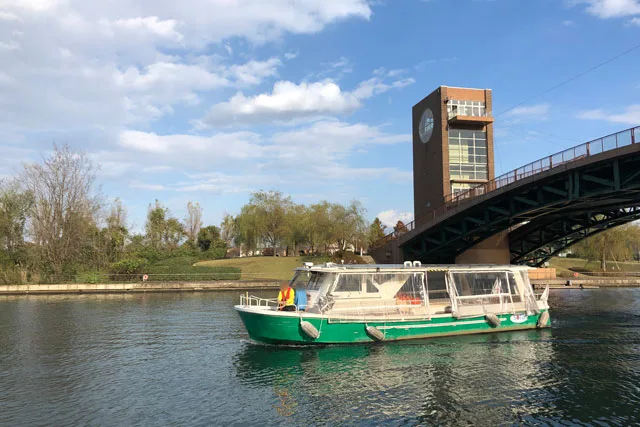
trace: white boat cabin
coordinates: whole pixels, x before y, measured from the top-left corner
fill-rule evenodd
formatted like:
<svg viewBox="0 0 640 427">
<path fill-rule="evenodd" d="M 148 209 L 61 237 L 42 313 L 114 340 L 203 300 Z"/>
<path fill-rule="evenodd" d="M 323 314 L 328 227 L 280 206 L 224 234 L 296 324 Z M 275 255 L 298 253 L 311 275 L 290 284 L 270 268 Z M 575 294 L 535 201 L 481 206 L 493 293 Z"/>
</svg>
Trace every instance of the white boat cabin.
<svg viewBox="0 0 640 427">
<path fill-rule="evenodd" d="M 547 307 L 548 291 L 537 300 L 529 281 L 528 267 L 512 266 L 460 265 L 434 266 L 406 263 L 403 265 L 346 265 L 328 264 L 297 269 L 291 283 L 297 292 L 306 291 L 308 299 L 307 313 L 328 315 L 334 318 L 371 317 L 411 317 L 452 316 L 458 318 L 471 317 L 488 314 L 517 313 L 536 314 Z"/>
</svg>

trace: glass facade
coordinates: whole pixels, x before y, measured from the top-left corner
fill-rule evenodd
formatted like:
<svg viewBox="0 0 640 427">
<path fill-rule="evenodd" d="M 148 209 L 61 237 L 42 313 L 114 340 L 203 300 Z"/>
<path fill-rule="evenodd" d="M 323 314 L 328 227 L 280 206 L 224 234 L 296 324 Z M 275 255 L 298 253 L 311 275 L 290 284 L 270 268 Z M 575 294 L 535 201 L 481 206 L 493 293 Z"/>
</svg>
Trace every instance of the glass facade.
<svg viewBox="0 0 640 427">
<path fill-rule="evenodd" d="M 448 118 L 456 116 L 463 116 L 482 117 L 487 116 L 486 108 L 484 102 L 480 101 L 448 100 L 447 106 Z"/>
<path fill-rule="evenodd" d="M 472 183 L 459 183 L 453 182 L 455 183 L 451 183 L 451 194 L 454 196 L 459 193 L 464 192 L 480 184 Z"/>
<path fill-rule="evenodd" d="M 449 129 L 449 165 L 450 179 L 471 180 L 488 180 L 487 146 L 487 139 L 485 131 L 475 130 L 469 130 Z"/>
</svg>

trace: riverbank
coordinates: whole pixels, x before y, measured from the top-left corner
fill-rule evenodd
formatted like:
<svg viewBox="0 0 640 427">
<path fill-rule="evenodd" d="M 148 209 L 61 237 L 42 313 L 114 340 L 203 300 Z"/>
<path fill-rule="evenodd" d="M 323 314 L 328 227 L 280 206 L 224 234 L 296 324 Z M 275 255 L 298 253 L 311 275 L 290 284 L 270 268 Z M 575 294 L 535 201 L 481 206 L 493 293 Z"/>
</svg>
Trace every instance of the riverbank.
<svg viewBox="0 0 640 427">
<path fill-rule="evenodd" d="M 269 280 L 265 281 L 222 281 L 200 282 L 157 282 L 81 284 L 40 284 L 18 285 L 0 285 L 0 295 L 65 294 L 110 293 L 140 293 L 163 292 L 191 292 L 214 291 L 241 290 L 268 289 L 278 289 L 281 282 L 277 280 Z"/>
<path fill-rule="evenodd" d="M 563 289 L 606 288 L 627 288 L 640 287 L 640 278 L 631 277 L 623 278 L 597 277 L 599 278 L 577 279 L 541 279 L 531 280 L 533 287 L 537 289 L 544 289 L 548 284 L 551 289 Z"/>
</svg>

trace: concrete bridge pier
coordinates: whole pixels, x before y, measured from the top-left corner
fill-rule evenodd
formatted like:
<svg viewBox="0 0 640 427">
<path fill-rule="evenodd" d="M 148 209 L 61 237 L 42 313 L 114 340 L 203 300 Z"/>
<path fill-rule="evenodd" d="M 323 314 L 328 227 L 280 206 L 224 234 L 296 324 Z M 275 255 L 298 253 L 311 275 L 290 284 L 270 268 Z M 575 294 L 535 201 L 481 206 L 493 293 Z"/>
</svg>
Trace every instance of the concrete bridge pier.
<svg viewBox="0 0 640 427">
<path fill-rule="evenodd" d="M 510 255 L 508 231 L 503 231 L 479 243 L 463 252 L 455 258 L 455 264 L 510 264 Z"/>
</svg>

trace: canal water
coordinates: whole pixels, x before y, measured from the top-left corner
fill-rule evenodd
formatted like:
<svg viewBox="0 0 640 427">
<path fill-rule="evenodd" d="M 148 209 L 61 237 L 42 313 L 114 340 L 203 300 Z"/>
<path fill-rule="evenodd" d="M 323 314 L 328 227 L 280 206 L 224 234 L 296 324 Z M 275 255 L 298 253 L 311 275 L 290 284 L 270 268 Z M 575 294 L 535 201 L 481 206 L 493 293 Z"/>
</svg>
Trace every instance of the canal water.
<svg viewBox="0 0 640 427">
<path fill-rule="evenodd" d="M 69 425 L 134 426 L 287 425 L 470 425 L 555 424 L 630 425 L 640 423 L 640 289 L 615 290 L 555 290 L 551 294 L 553 329 L 547 330 L 458 337 L 380 345 L 336 346 L 321 348 L 280 348 L 252 344 L 233 308 L 238 293 L 0 297 L 0 426 L 62 426 Z"/>
</svg>

